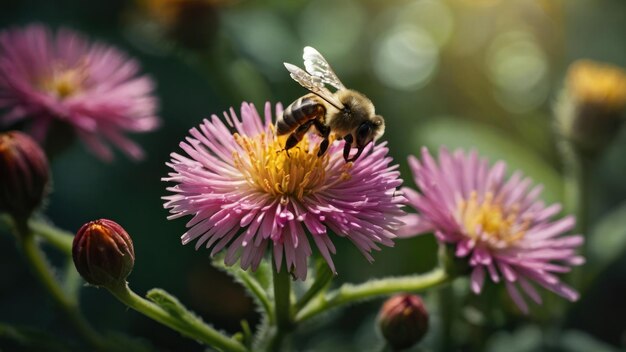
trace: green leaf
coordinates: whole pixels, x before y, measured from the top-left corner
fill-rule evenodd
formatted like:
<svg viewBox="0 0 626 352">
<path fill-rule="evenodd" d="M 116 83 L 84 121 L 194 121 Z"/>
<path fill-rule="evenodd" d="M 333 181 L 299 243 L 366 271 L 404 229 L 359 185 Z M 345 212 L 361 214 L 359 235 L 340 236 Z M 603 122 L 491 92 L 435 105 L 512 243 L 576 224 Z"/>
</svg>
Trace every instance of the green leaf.
<svg viewBox="0 0 626 352">
<path fill-rule="evenodd" d="M 626 203 L 622 203 L 621 205 L 598 221 L 587 237 L 588 245 L 588 266 L 596 273 L 606 267 L 621 256 L 626 250 Z"/>
<path fill-rule="evenodd" d="M 585 333 L 580 331 L 566 331 L 561 337 L 560 345 L 562 351 L 569 352 L 585 352 L 589 351 L 600 352 L 617 352 L 617 349 L 603 342 L 597 340 Z"/>
<path fill-rule="evenodd" d="M 242 320 L 240 323 L 242 329 L 240 333 L 239 333 L 241 337 L 241 342 L 248 347 L 251 346 L 253 338 L 253 334 L 250 328 L 249 324 L 247 320 Z"/>
<path fill-rule="evenodd" d="M 76 346 L 72 346 L 68 342 L 41 330 L 29 327 L 16 326 L 0 323 L 0 346 L 4 346 L 0 350 L 4 351 L 4 347 L 8 350 L 25 351 L 60 352 L 75 350 Z"/>
<path fill-rule="evenodd" d="M 509 172 L 519 169 L 526 175 L 530 177 L 537 183 L 542 183 L 544 187 L 543 198 L 549 202 L 562 201 L 562 180 L 556 169 L 540 156 L 532 152 L 531 148 L 519 144 L 497 129 L 478 122 L 449 117 L 439 117 L 434 120 L 420 126 L 415 132 L 415 149 L 416 153 L 424 145 L 430 149 L 431 153 L 436 154 L 440 146 L 444 145 L 452 151 L 457 148 L 462 148 L 467 151 L 472 148 L 476 149 L 480 155 L 488 158 L 492 164 L 499 159 L 507 162 Z"/>
<path fill-rule="evenodd" d="M 528 325 L 523 327 L 522 327 L 511 333 L 501 331 L 492 335 L 487 343 L 486 351 L 491 352 L 498 352 L 502 351 L 515 352 L 525 352 L 538 351 L 542 350 L 542 332 L 539 327 Z"/>
<path fill-rule="evenodd" d="M 259 313 L 271 319 L 272 315 L 273 306 L 268 294 L 270 292 L 272 285 L 271 263 L 263 260 L 255 272 L 243 270 L 237 263 L 231 266 L 224 265 L 223 254 L 215 257 L 212 263 L 215 267 L 230 275 L 237 282 L 243 286 L 250 297 L 252 297 L 254 302 L 258 308 Z"/>
<path fill-rule="evenodd" d="M 214 346 L 229 351 L 245 351 L 246 349 L 239 341 L 217 330 L 211 326 L 204 323 L 202 319 L 182 305 L 178 299 L 165 291 L 157 288 L 149 291 L 146 296 L 153 304 L 145 304 L 148 302 L 142 302 L 143 299 L 132 292 L 128 287 L 121 288 L 126 291 L 126 297 L 121 293 L 111 290 L 117 297 L 132 308 L 173 329 L 183 334 L 207 345 Z"/>
<path fill-rule="evenodd" d="M 141 338 L 126 335 L 126 334 L 115 332 L 110 332 L 106 334 L 107 351 L 114 352 L 147 352 L 154 351 L 155 347 L 148 341 Z"/>
<path fill-rule="evenodd" d="M 224 265 L 224 253 L 215 256 L 212 263 L 217 268 L 223 271 L 232 277 L 237 282 L 242 285 L 248 294 L 252 298 L 256 305 L 261 316 L 261 320 L 255 329 L 255 333 L 251 338 L 250 344 L 253 351 L 262 350 L 266 349 L 270 338 L 275 332 L 272 327 L 274 315 L 273 312 L 274 306 L 273 302 L 270 298 L 273 294 L 273 290 L 272 262 L 267 260 L 262 261 L 256 271 L 246 270 L 241 269 L 239 262 L 231 266 Z"/>
<path fill-rule="evenodd" d="M 269 343 L 269 339 L 272 337 L 275 332 L 275 327 L 272 327 L 269 322 L 269 318 L 265 316 L 262 316 L 261 320 L 256 327 L 252 340 L 251 351 L 261 351 L 266 350 Z"/>
</svg>

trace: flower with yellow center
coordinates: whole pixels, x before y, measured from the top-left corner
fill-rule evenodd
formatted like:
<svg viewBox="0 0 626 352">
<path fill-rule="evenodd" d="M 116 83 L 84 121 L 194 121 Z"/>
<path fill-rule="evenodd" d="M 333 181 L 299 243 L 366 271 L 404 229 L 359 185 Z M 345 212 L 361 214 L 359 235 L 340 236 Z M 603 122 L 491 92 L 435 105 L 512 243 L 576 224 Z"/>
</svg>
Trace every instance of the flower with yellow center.
<svg viewBox="0 0 626 352">
<path fill-rule="evenodd" d="M 147 132 L 159 126 L 159 120 L 156 114 L 158 102 L 153 94 L 154 82 L 148 77 L 140 74 L 140 66 L 138 62 L 115 48 L 101 43 L 90 41 L 80 33 L 64 28 L 54 31 L 44 26 L 35 24 L 22 28 L 12 28 L 0 32 L 0 110 L 7 113 L 0 115 L 0 125 L 6 126 L 23 121 L 35 139 L 48 145 L 63 145 L 74 136 L 82 140 L 89 149 L 103 159 L 111 160 L 114 155 L 106 142 L 111 143 L 133 158 L 140 159 L 143 155 L 141 148 L 125 136 L 125 132 Z"/>
<path fill-rule="evenodd" d="M 310 134 L 288 153 L 284 150 L 285 136 L 275 136 L 271 106 L 267 103 L 263 120 L 252 105 L 243 103 L 240 118 L 231 110 L 225 117 L 226 124 L 215 115 L 190 131 L 191 136 L 179 145 L 186 155 L 173 153 L 171 162 L 166 165 L 174 169 L 164 181 L 175 183 L 167 190 L 175 194 L 164 197 L 166 206 L 172 214 L 169 219 L 190 215 L 192 219 L 187 224 L 188 230 L 182 237 L 183 244 L 196 241 L 196 248 L 205 245 L 213 254 L 226 249 L 226 264 L 231 265 L 239 260 L 242 268 L 257 268 L 268 247 L 273 253 L 276 267 L 280 270 L 284 261 L 288 270 L 301 280 L 307 276 L 307 260 L 313 254 L 308 240 L 312 240 L 334 272 L 331 254 L 336 252 L 331 238 L 337 236 L 346 237 L 371 261 L 371 251 L 380 249 L 379 245 L 393 246 L 394 233 L 401 223 L 403 197 L 396 191 L 402 181 L 385 145 L 367 146 L 365 156 L 352 163 L 344 162 L 340 140 L 333 142 L 323 157 L 317 157 L 320 139 Z M 275 115 L 283 114 L 278 106 Z"/>
<path fill-rule="evenodd" d="M 403 218 L 407 225 L 398 232 L 405 237 L 422 233 L 434 233 L 439 241 L 455 246 L 455 255 L 467 259 L 472 268 L 471 286 L 474 293 L 480 293 L 487 273 L 494 283 L 503 280 L 510 295 L 520 309 L 526 313 L 528 307 L 519 289 L 538 304 L 542 302 L 534 284 L 542 286 L 572 301 L 578 298 L 577 292 L 561 282 L 555 274 L 570 271 L 570 266 L 582 264 L 585 260 L 574 252 L 583 240 L 581 235 L 563 235 L 574 227 L 575 220 L 571 215 L 555 221 L 550 219 L 562 210 L 559 204 L 547 206 L 538 199 L 542 186 L 531 187 L 532 181 L 516 171 L 507 181 L 505 176 L 506 164 L 501 161 L 490 167 L 487 159 L 479 159 L 477 152 L 465 153 L 461 149 L 452 154 L 442 147 L 438 162 L 423 148 L 421 161 L 413 157 L 409 160 L 419 192 L 409 189 L 402 189 L 409 202 L 419 213 Z"/>
<path fill-rule="evenodd" d="M 479 240 L 491 247 L 498 248 L 503 248 L 511 245 L 523 238 L 528 227 L 529 221 L 522 221 L 519 217 L 519 207 L 512 205 L 506 211 L 500 201 L 494 200 L 494 196 L 492 192 L 486 192 L 482 200 L 479 200 L 477 192 L 472 191 L 468 200 L 459 200 L 458 215 L 459 221 L 465 230 L 468 236 L 475 240 Z"/>
<path fill-rule="evenodd" d="M 53 70 L 51 76 L 44 80 L 42 84 L 42 89 L 54 95 L 60 99 L 63 99 L 71 96 L 77 93 L 81 90 L 87 75 L 85 71 L 85 66 L 74 69 L 63 69 L 61 68 Z"/>
<path fill-rule="evenodd" d="M 254 138 L 244 137 L 235 132 L 233 136 L 238 145 L 244 150 L 243 156 L 237 152 L 233 152 L 234 164 L 242 173 L 251 186 L 261 191 L 276 197 L 280 197 L 283 204 L 289 201 L 289 198 L 294 197 L 301 201 L 304 197 L 331 187 L 350 178 L 349 170 L 353 163 L 347 163 L 342 167 L 343 171 L 331 180 L 327 179 L 326 170 L 330 157 L 326 154 L 321 157 L 316 156 L 320 145 L 310 141 L 306 135 L 299 144 L 288 153 L 284 151 L 286 136 L 277 136 L 268 140 L 266 134 L 262 133 Z M 274 135 L 274 127 L 270 125 L 270 134 Z"/>
</svg>

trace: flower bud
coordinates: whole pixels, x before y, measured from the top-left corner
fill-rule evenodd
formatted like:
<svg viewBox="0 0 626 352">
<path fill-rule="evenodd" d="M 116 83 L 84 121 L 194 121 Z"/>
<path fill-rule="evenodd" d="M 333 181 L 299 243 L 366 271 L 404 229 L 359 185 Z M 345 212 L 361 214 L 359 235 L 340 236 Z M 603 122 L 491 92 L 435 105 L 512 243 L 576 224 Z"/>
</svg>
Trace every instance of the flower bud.
<svg viewBox="0 0 626 352">
<path fill-rule="evenodd" d="M 397 350 L 407 349 L 421 340 L 428 330 L 428 314 L 420 297 L 416 295 L 404 294 L 399 294 L 388 299 L 383 305 L 379 314 L 379 326 L 383 335 L 392 349 Z"/>
<path fill-rule="evenodd" d="M 133 268 L 135 258 L 133 244 L 129 234 L 118 224 L 108 219 L 101 219 L 84 224 L 78 231 L 73 242 L 72 255 L 77 270 L 86 281 L 94 285 L 106 287 L 123 284 Z"/>
<path fill-rule="evenodd" d="M 590 155 L 594 154 L 602 150 L 612 141 L 623 121 L 622 117 L 626 104 L 626 72 L 619 67 L 595 62 L 588 60 L 580 60 L 572 64 L 569 69 L 565 81 L 565 86 L 555 108 L 557 126 L 560 134 L 574 146 L 577 151 Z"/>
<path fill-rule="evenodd" d="M 17 131 L 12 131 L 0 134 L 0 212 L 6 212 L 16 218 L 27 219 L 31 214 L 42 202 L 48 190 L 49 174 L 48 160 L 39 145 L 29 136 Z"/>
</svg>

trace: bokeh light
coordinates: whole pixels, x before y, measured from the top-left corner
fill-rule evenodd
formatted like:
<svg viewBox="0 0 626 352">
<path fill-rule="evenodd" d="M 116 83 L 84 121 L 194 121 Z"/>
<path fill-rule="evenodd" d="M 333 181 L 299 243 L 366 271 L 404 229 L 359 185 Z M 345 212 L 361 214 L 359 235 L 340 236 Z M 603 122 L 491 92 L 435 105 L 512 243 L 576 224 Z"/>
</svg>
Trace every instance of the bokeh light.
<svg viewBox="0 0 626 352">
<path fill-rule="evenodd" d="M 133 237 L 138 262 L 129 280 L 138 292 L 161 286 L 209 323 L 230 334 L 241 330 L 240 322 L 247 319 L 253 332 L 261 319 L 253 301 L 233 279 L 211 265 L 209 254 L 179 245 L 185 220 L 168 221 L 160 199 L 166 192 L 161 178 L 168 172 L 165 162 L 191 128 L 204 119 L 247 101 L 261 108 L 266 101 L 287 105 L 308 92 L 290 77 L 282 62 L 303 66 L 302 49 L 307 44 L 321 51 L 346 87 L 365 93 L 385 119 L 386 131 L 377 146 L 385 142 L 407 186 L 415 187 L 406 158 L 425 146 L 434 152 L 440 147 L 473 149 L 493 162 L 500 159 L 544 186 L 542 201 L 566 203 L 564 188 L 570 184 L 554 128 L 555 104 L 563 97 L 564 77 L 570 64 L 583 58 L 625 68 L 626 0 L 571 1 L 531 0 L 315 0 L 293 1 L 192 0 L 62 1 L 5 1 L 0 7 L 0 31 L 35 22 L 54 28 L 67 27 L 133 55 L 156 83 L 164 127 L 154 133 L 132 136 L 145 150 L 148 158 L 140 164 L 122 158 L 111 164 L 101 163 L 76 143 L 50 162 L 55 187 L 41 215 L 57 226 L 74 233 L 87 220 L 110 217 L 124 226 Z M 432 329 L 416 351 L 506 351 L 510 349 L 576 351 L 617 351 L 625 348 L 626 286 L 623 279 L 626 272 L 626 158 L 626 134 L 622 129 L 602 157 L 585 169 L 590 172 L 589 217 L 589 266 L 594 272 L 585 288 L 571 282 L 583 297 L 575 304 L 557 303 L 550 295 L 526 317 L 519 313 L 498 287 L 486 287 L 486 297 L 473 297 L 467 280 L 457 280 L 450 288 L 458 299 L 455 304 L 438 306 L 438 296 L 428 294 L 424 297 L 432 316 Z M 0 351 L 32 351 L 5 344 L 10 340 L 6 327 L 32 327 L 73 343 L 77 335 L 62 318 L 25 264 L 20 248 L 0 220 L 0 266 L 4 277 L 0 282 Z M 375 254 L 371 266 L 346 238 L 337 238 L 336 266 L 339 274 L 331 284 L 358 283 L 376 277 L 427 272 L 437 265 L 437 241 L 430 235 L 401 240 Z M 354 305 L 296 329 L 291 342 L 294 350 L 382 351 L 382 341 L 374 326 L 380 301 Z M 80 289 L 80 307 L 98 329 L 116 331 L 154 344 L 149 350 L 201 352 L 206 348 L 126 309 L 102 290 Z M 64 273 L 64 257 L 47 246 L 43 248 L 60 274 Z M 446 331 L 444 314 L 454 314 L 453 329 Z M 0 129 L 26 129 L 27 124 L 17 123 Z M 294 284 L 301 293 L 307 286 Z"/>
<path fill-rule="evenodd" d="M 426 85 L 434 75 L 438 66 L 439 51 L 435 42 L 428 32 L 417 26 L 405 25 L 399 25 L 384 33 L 379 41 L 374 45 L 373 60 L 374 71 L 381 82 L 389 87 L 400 90 L 416 90 Z"/>
<path fill-rule="evenodd" d="M 498 102 L 511 112 L 526 112 L 544 103 L 549 93 L 548 76 L 549 65 L 546 55 L 530 33 L 521 31 L 512 31 L 500 35 L 494 39 L 487 52 L 485 66 L 490 80 L 494 86 L 494 93 Z"/>
<path fill-rule="evenodd" d="M 358 71 L 360 64 L 359 60 L 354 60 L 346 64 L 341 58 L 348 56 L 353 52 L 362 36 L 367 19 L 367 14 L 359 2 L 349 0 L 345 1 L 322 0 L 310 2 L 302 11 L 298 17 L 298 32 L 303 45 L 313 46 L 323 51 L 326 58 L 332 62 L 337 62 L 336 69 L 344 73 Z"/>
<path fill-rule="evenodd" d="M 448 5 L 443 0 L 417 0 L 400 8 L 394 9 L 397 13 L 396 18 L 397 23 L 416 24 L 429 33 L 429 34 L 439 47 L 443 46 L 448 42 L 454 31 L 454 17 Z"/>
</svg>

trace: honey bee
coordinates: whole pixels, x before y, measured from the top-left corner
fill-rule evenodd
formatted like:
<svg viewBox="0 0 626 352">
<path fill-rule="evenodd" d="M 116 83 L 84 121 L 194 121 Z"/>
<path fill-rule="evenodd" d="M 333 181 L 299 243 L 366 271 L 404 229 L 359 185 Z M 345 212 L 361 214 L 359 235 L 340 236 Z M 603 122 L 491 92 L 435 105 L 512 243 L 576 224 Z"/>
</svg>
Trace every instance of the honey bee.
<svg viewBox="0 0 626 352">
<path fill-rule="evenodd" d="M 306 71 L 292 64 L 284 63 L 292 78 L 310 92 L 296 100 L 287 107 L 276 123 L 276 130 L 278 135 L 289 134 L 284 148 L 285 152 L 297 145 L 312 126 L 323 139 L 320 144 L 318 156 L 323 156 L 329 145 L 329 139 L 331 132 L 338 139 L 344 139 L 343 156 L 346 162 L 355 161 L 360 156 L 366 145 L 382 136 L 385 128 L 383 117 L 375 114 L 375 108 L 371 101 L 363 94 L 351 89 L 347 89 L 339 79 L 323 56 L 314 48 L 307 46 L 303 52 L 304 63 Z M 351 147 L 357 147 L 357 152 L 350 158 Z M 326 83 L 336 89 L 334 93 L 325 87 Z"/>
</svg>

